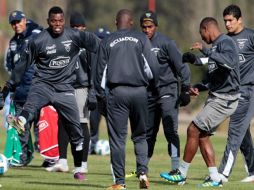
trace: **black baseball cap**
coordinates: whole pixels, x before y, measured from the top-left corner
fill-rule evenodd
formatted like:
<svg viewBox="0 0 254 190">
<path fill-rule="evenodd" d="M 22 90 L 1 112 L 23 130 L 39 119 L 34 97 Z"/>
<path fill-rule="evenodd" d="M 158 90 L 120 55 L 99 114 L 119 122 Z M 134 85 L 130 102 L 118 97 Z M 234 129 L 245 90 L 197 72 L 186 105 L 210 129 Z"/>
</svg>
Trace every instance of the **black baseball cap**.
<svg viewBox="0 0 254 190">
<path fill-rule="evenodd" d="M 10 25 L 13 21 L 20 21 L 21 19 L 26 17 L 24 13 L 22 11 L 16 10 L 12 12 L 11 12 L 9 16 L 9 21 Z"/>
<path fill-rule="evenodd" d="M 158 26 L 157 16 L 156 13 L 155 13 L 152 11 L 147 11 L 141 15 L 140 20 L 140 24 L 141 26 L 143 22 L 146 21 L 150 21 L 154 23 L 156 27 L 157 26 Z"/>
<path fill-rule="evenodd" d="M 72 12 L 70 19 L 70 26 L 86 26 L 85 20 L 83 15 L 77 12 L 73 13 Z"/>
</svg>

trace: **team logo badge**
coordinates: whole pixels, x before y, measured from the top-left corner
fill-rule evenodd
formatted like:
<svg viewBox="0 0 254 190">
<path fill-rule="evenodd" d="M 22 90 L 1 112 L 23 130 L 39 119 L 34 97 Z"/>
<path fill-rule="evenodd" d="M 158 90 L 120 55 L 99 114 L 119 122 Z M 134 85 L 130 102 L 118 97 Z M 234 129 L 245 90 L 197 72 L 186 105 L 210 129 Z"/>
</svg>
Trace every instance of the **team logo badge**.
<svg viewBox="0 0 254 190">
<path fill-rule="evenodd" d="M 146 13 L 146 15 L 145 13 L 146 17 L 150 17 L 151 15 L 151 13 Z"/>
<path fill-rule="evenodd" d="M 71 48 L 70 49 L 71 43 L 68 44 L 62 44 L 64 45 L 67 52 L 69 52 Z"/>
<path fill-rule="evenodd" d="M 64 46 L 67 52 L 70 52 L 72 40 L 70 40 L 66 41 L 62 42 L 62 43 Z"/>
<path fill-rule="evenodd" d="M 237 39 L 238 45 L 239 48 L 242 49 L 244 48 L 245 44 L 248 40 L 246 39 Z"/>
</svg>

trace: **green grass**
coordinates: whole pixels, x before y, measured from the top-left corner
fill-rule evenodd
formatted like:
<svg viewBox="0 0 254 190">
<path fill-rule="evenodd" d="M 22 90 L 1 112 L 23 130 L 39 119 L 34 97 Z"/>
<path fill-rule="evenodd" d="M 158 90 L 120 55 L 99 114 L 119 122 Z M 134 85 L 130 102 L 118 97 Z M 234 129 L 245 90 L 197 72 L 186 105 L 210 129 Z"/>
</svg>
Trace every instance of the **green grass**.
<svg viewBox="0 0 254 190">
<path fill-rule="evenodd" d="M 112 184 L 112 180 L 109 163 L 109 156 L 97 156 L 95 155 L 89 156 L 89 173 L 87 176 L 87 180 L 83 182 L 78 182 L 73 179 L 73 173 L 51 173 L 46 171 L 42 168 L 40 166 L 43 160 L 37 152 L 33 161 L 29 166 L 21 168 L 11 168 L 2 176 L 0 176 L 0 183 L 2 186 L 0 189 L 9 190 L 52 190 L 50 189 L 59 190 L 79 190 L 77 189 L 88 190 L 104 189 Z M 170 167 L 166 147 L 166 141 L 162 132 L 160 132 L 158 138 L 154 155 L 149 164 L 149 177 L 151 184 L 150 190 L 168 190 L 172 189 L 177 190 L 177 189 L 188 190 L 196 189 L 197 184 L 201 183 L 207 174 L 207 169 L 199 152 L 197 154 L 190 168 L 186 185 L 182 186 L 173 185 L 164 180 L 159 177 L 159 173 L 163 171 L 169 171 Z M 240 155 L 232 174 L 229 183 L 224 184 L 223 189 L 232 190 L 240 190 L 253 189 L 253 184 L 246 184 L 238 182 L 243 178 L 246 177 L 246 173 L 244 169 L 241 155 Z M 135 159 L 133 151 L 133 145 L 128 136 L 126 151 L 126 172 L 129 172 L 135 169 Z M 226 138 L 222 135 L 218 135 L 212 138 L 217 155 L 217 164 L 218 164 L 223 152 Z M 131 190 L 138 189 L 138 182 L 136 178 L 130 178 L 126 180 L 127 189 Z M 0 152 L 3 152 L 5 140 L 5 130 L 0 126 Z M 185 142 L 185 128 L 181 127 L 181 146 L 183 150 Z M 106 137 L 105 127 L 101 127 L 101 131 L 102 139 Z M 69 165 L 73 170 L 72 161 L 72 157 L 69 153 L 68 158 Z"/>
</svg>

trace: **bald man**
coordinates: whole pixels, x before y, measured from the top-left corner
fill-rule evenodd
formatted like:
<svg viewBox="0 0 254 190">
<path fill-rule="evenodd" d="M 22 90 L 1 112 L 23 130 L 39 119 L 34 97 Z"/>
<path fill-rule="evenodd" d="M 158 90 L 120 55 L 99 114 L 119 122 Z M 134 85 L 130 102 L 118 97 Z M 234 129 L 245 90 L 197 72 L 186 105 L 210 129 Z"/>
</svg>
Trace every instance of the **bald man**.
<svg viewBox="0 0 254 190">
<path fill-rule="evenodd" d="M 209 137 L 226 118 L 233 114 L 237 107 L 239 95 L 239 63 L 237 47 L 233 40 L 228 36 L 221 33 L 216 20 L 211 17 L 205 17 L 200 24 L 200 33 L 202 40 L 208 44 L 212 44 L 211 50 L 206 48 L 199 42 L 194 43 L 191 48 L 193 50 L 198 49 L 207 59 L 200 59 L 193 54 L 188 52 L 183 55 L 183 61 L 199 65 L 205 64 L 205 60 L 208 65 L 207 83 L 200 85 L 195 88 L 191 88 L 190 93 L 193 95 L 198 95 L 200 90 L 204 90 L 204 87 L 208 87 L 209 92 L 209 96 L 208 96 L 204 106 L 197 116 L 190 124 L 187 131 L 187 140 L 184 152 L 183 160 L 179 168 L 169 173 L 161 173 L 161 176 L 167 180 L 173 182 L 183 185 L 185 183 L 189 166 L 195 155 L 199 147 L 209 171 L 209 175 L 202 184 L 198 185 L 201 187 L 206 187 L 213 186 L 211 187 L 222 186 L 222 182 L 215 163 L 215 154 Z"/>
<path fill-rule="evenodd" d="M 107 123 L 111 155 L 111 159 L 113 170 L 115 177 L 115 183 L 107 189 L 126 189 L 125 184 L 125 149 L 128 126 L 128 117 L 130 120 L 132 136 L 131 137 L 134 144 L 135 153 L 136 157 L 137 173 L 140 182 L 140 189 L 146 189 L 150 186 L 147 177 L 148 170 L 147 165 L 148 162 L 147 157 L 148 151 L 146 139 L 147 107 L 147 92 L 146 87 L 150 83 L 156 86 L 158 79 L 158 63 L 155 55 L 151 50 L 152 47 L 148 39 L 145 34 L 132 30 L 133 22 L 132 11 L 125 9 L 121 9 L 116 16 L 116 21 L 117 31 L 102 40 L 100 45 L 96 75 L 96 82 L 97 90 L 101 92 L 101 88 L 109 88 L 109 93 L 107 99 Z M 106 75 L 103 75 L 105 68 L 106 70 Z M 105 80 L 105 84 L 101 82 Z"/>
</svg>

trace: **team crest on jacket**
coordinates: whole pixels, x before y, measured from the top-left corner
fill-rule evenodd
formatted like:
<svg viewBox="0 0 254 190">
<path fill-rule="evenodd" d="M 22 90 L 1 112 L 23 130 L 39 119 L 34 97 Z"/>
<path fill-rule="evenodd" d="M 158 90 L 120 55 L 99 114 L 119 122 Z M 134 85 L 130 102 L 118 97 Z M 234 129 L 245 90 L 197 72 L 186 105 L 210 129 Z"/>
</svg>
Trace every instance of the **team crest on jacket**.
<svg viewBox="0 0 254 190">
<path fill-rule="evenodd" d="M 243 49 L 245 45 L 245 43 L 249 40 L 247 39 L 237 39 L 238 44 L 239 48 L 239 49 Z"/>
<path fill-rule="evenodd" d="M 67 52 L 70 52 L 72 40 L 70 40 L 66 41 L 62 42 L 62 43 L 64 46 Z"/>
</svg>

